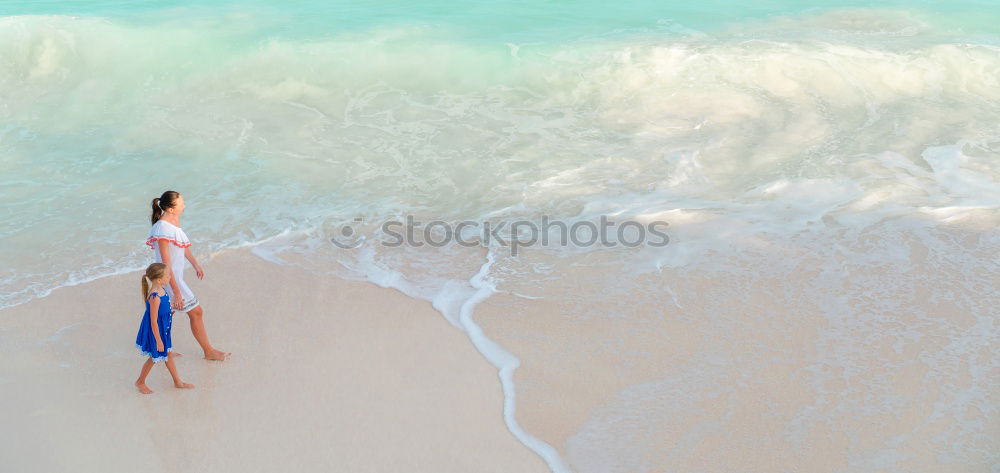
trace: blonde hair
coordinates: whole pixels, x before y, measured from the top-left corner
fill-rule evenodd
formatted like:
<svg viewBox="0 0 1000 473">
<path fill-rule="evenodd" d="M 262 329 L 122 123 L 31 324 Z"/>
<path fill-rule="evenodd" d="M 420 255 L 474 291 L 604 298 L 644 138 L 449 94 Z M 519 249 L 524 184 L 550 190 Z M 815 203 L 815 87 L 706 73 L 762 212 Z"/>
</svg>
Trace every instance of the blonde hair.
<svg viewBox="0 0 1000 473">
<path fill-rule="evenodd" d="M 147 268 L 141 280 L 143 298 L 144 300 L 148 297 L 150 288 L 153 280 L 161 278 L 164 274 L 167 268 L 164 263 L 152 263 Z"/>
</svg>

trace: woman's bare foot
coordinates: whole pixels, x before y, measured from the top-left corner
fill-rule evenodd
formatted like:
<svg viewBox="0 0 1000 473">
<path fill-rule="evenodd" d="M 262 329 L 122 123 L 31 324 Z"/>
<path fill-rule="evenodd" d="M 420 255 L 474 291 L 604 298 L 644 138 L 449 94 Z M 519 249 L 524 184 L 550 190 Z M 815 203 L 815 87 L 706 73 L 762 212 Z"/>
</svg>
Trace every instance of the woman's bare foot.
<svg viewBox="0 0 1000 473">
<path fill-rule="evenodd" d="M 215 361 L 223 361 L 228 358 L 231 353 L 223 352 L 219 350 L 215 350 L 205 354 L 205 359 Z"/>
<path fill-rule="evenodd" d="M 175 383 L 175 388 L 184 389 L 188 389 L 196 387 L 192 384 L 181 382 L 177 382 L 179 383 Z"/>
<path fill-rule="evenodd" d="M 152 390 L 148 388 L 144 382 L 141 382 L 137 380 L 135 383 L 135 385 L 139 390 L 142 394 L 152 394 L 153 392 Z"/>
</svg>

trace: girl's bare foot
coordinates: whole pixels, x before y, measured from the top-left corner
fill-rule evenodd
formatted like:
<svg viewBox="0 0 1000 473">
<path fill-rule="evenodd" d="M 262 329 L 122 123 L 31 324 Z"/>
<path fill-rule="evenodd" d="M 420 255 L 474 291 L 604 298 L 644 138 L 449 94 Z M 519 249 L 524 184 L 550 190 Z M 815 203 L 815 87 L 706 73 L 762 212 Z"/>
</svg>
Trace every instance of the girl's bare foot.
<svg viewBox="0 0 1000 473">
<path fill-rule="evenodd" d="M 141 394 L 152 394 L 153 392 L 152 390 L 147 387 L 145 383 L 136 380 L 135 385 L 139 390 Z"/>
<path fill-rule="evenodd" d="M 188 389 L 196 387 L 192 384 L 181 382 L 177 382 L 179 383 L 175 383 L 175 388 L 184 389 Z"/>
<path fill-rule="evenodd" d="M 205 359 L 215 361 L 223 361 L 228 358 L 231 353 L 225 352 L 219 350 L 215 350 L 212 352 L 205 354 Z"/>
</svg>

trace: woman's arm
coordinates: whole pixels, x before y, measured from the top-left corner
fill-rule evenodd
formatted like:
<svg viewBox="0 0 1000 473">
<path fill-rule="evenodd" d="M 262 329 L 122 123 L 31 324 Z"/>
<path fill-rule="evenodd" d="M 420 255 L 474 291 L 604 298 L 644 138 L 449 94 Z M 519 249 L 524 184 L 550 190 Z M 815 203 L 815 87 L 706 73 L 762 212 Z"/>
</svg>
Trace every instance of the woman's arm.
<svg viewBox="0 0 1000 473">
<path fill-rule="evenodd" d="M 150 301 L 150 322 L 154 337 L 156 341 L 157 347 L 156 346 L 158 352 L 163 351 L 163 343 L 159 332 L 158 323 L 158 312 L 160 301 L 160 297 L 153 295 Z"/>
<path fill-rule="evenodd" d="M 176 279 L 172 273 L 172 269 L 169 246 L 171 242 L 162 239 L 158 241 L 158 250 L 161 256 L 161 261 L 166 265 L 168 273 L 171 275 L 169 283 L 175 299 L 179 305 L 183 300 L 179 286 L 176 281 Z"/>
<path fill-rule="evenodd" d="M 196 259 L 188 246 L 185 250 L 185 255 L 186 259 L 190 262 L 193 268 L 195 269 L 196 275 L 199 279 L 203 279 L 204 275 L 204 271 L 198 263 Z"/>
</svg>

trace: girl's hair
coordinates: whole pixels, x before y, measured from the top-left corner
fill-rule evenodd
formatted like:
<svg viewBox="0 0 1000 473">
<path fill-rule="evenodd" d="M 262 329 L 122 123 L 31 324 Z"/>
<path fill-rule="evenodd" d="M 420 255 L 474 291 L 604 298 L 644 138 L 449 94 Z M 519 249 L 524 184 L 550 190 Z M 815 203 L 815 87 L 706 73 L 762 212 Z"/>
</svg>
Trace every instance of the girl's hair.
<svg viewBox="0 0 1000 473">
<path fill-rule="evenodd" d="M 163 276 L 167 268 L 164 263 L 152 263 L 147 268 L 141 280 L 143 299 L 145 300 L 148 296 L 152 281 Z"/>
<path fill-rule="evenodd" d="M 159 220 L 166 209 L 174 207 L 175 201 L 180 195 L 178 192 L 170 190 L 163 192 L 160 198 L 154 198 L 152 201 L 152 209 L 151 224 L 155 224 Z"/>
</svg>

